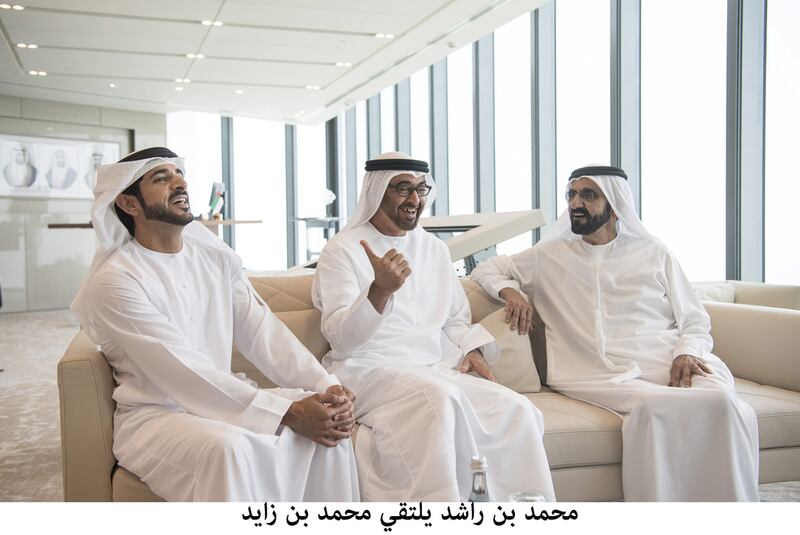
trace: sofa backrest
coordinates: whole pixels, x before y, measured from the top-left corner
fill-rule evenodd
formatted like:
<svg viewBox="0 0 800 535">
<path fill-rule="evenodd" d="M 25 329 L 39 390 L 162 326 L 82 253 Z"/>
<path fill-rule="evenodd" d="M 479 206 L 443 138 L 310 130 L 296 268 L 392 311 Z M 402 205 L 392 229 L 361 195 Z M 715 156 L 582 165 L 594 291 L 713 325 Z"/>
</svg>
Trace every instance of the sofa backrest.
<svg viewBox="0 0 800 535">
<path fill-rule="evenodd" d="M 311 287 L 314 275 L 303 276 L 251 277 L 250 280 L 254 288 L 265 301 L 276 316 L 281 319 L 306 347 L 320 360 L 331 348 L 321 332 L 321 314 L 313 305 L 311 298 Z M 502 304 L 490 298 L 477 283 L 467 278 L 462 278 L 461 281 L 470 304 L 473 322 L 479 322 L 487 316 L 502 307 Z M 534 328 L 531 334 L 531 342 L 536 366 L 543 384 L 546 378 L 546 351 L 544 341 L 544 327 L 537 313 L 534 313 Z M 264 387 L 271 387 L 275 385 L 265 377 L 234 348 L 232 366 L 233 372 L 242 372 Z"/>
</svg>

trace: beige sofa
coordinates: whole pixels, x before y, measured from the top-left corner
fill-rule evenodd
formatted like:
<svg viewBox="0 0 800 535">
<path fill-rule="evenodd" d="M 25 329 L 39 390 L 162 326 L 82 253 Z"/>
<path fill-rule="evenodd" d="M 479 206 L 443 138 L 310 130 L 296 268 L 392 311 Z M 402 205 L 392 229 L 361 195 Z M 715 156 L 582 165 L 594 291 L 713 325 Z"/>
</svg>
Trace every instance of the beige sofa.
<svg viewBox="0 0 800 535">
<path fill-rule="evenodd" d="M 760 482 L 800 480 L 800 351 L 797 347 L 800 330 L 800 310 L 774 307 L 775 303 L 793 303 L 792 298 L 776 297 L 779 293 L 761 284 L 765 306 L 717 303 L 705 303 L 711 318 L 716 353 L 722 356 L 737 378 L 737 390 L 758 412 L 761 455 L 760 464 Z M 83 333 L 78 333 L 58 365 L 60 399 L 64 493 L 67 501 L 145 501 L 158 499 L 142 481 L 116 463 L 112 453 L 113 377 L 105 358 Z M 620 463 L 622 454 L 621 419 L 610 412 L 560 395 L 544 386 L 540 392 L 527 395 L 544 414 L 546 431 L 544 440 L 558 499 L 569 501 L 622 500 Z M 327 351 L 328 345 L 319 330 L 320 314 L 311 306 L 310 294 L 311 276 L 252 278 L 254 286 L 275 312 L 318 358 Z M 474 321 L 478 321 L 499 307 L 472 281 L 464 278 L 463 283 L 471 304 Z M 271 384 L 234 350 L 234 370 L 244 372 L 265 387 Z M 536 325 L 532 342 L 539 373 L 543 374 L 542 325 Z M 745 287 L 748 303 L 759 303 L 759 288 Z"/>
</svg>

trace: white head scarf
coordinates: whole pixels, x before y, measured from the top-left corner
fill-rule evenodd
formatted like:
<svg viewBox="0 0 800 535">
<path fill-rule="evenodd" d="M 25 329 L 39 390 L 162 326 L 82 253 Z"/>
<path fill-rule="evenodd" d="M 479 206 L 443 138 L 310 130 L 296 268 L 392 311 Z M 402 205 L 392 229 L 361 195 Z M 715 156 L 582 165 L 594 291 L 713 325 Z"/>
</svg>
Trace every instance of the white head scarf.
<svg viewBox="0 0 800 535">
<path fill-rule="evenodd" d="M 96 252 L 88 274 L 70 307 L 91 339 L 96 341 L 97 337 L 89 320 L 90 305 L 87 298 L 87 287 L 111 255 L 133 238 L 116 213 L 114 207 L 117 196 L 152 169 L 165 164 L 172 164 L 185 173 L 185 163 L 183 158 L 159 156 L 148 157 L 143 154 L 143 159 L 98 166 L 97 177 L 94 193 L 95 199 L 91 211 L 91 220 L 100 244 Z M 196 240 L 224 250 L 231 251 L 226 245 L 200 223 L 192 222 L 183 229 L 182 236 L 184 240 Z M 143 153 L 152 152 L 169 153 L 168 149 L 144 149 Z"/>
<path fill-rule="evenodd" d="M 365 173 L 361 191 L 356 210 L 342 231 L 351 230 L 369 221 L 376 213 L 381 203 L 390 180 L 395 176 L 402 174 L 411 174 L 416 177 L 425 176 L 426 183 L 432 188 L 427 196 L 426 207 L 432 205 L 436 198 L 437 190 L 436 185 L 431 174 L 418 171 L 404 170 L 381 170 L 379 171 L 369 171 Z M 376 159 L 413 159 L 410 155 L 399 152 L 388 152 L 380 155 Z"/>
<path fill-rule="evenodd" d="M 595 182 L 605 196 L 614 212 L 618 216 L 617 229 L 618 235 L 626 235 L 644 238 L 654 238 L 643 225 L 636 211 L 632 192 L 626 179 L 616 175 L 581 175 L 571 179 L 568 184 L 576 180 L 587 178 Z M 549 227 L 540 241 L 548 241 L 572 239 L 581 237 L 572 232 L 568 207 L 553 224 Z"/>
</svg>

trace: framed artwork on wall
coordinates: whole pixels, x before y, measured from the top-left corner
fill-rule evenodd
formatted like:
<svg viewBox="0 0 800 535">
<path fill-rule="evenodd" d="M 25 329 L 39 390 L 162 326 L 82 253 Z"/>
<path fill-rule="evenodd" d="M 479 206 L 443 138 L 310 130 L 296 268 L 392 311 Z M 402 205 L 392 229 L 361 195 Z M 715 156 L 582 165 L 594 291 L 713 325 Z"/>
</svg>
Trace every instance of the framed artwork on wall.
<svg viewBox="0 0 800 535">
<path fill-rule="evenodd" d="M 0 134 L 0 197 L 58 198 L 91 198 L 96 176 L 96 169 L 99 165 L 116 162 L 119 158 L 120 146 L 117 142 L 83 141 L 51 138 L 41 138 Z"/>
</svg>

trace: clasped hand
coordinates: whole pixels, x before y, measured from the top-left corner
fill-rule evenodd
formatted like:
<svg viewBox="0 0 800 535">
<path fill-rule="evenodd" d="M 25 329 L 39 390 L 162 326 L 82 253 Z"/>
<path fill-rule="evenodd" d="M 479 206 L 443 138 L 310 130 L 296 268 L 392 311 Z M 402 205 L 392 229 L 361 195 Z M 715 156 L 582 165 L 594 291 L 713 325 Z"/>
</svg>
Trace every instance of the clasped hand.
<svg viewBox="0 0 800 535">
<path fill-rule="evenodd" d="M 317 393 L 298 401 L 293 402 L 284 416 L 282 423 L 297 433 L 325 446 L 332 447 L 336 445 L 338 441 L 349 438 L 356 423 L 352 411 L 355 395 L 342 385 L 333 385 L 327 389 L 325 393 Z"/>
</svg>

